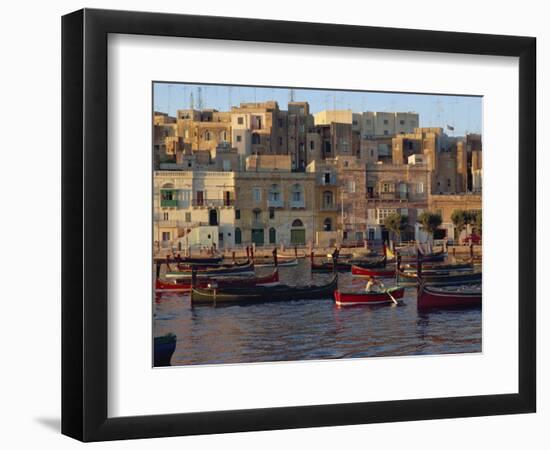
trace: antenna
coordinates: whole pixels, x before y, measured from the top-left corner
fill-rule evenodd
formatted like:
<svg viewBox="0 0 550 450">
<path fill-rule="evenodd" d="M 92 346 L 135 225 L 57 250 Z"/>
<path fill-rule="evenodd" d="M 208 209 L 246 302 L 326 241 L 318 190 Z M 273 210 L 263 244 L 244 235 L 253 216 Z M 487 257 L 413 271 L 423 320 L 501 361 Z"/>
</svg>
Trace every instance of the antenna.
<svg viewBox="0 0 550 450">
<path fill-rule="evenodd" d="M 295 93 L 294 89 L 290 89 L 289 92 L 289 102 L 294 102 L 295 100 Z"/>
</svg>

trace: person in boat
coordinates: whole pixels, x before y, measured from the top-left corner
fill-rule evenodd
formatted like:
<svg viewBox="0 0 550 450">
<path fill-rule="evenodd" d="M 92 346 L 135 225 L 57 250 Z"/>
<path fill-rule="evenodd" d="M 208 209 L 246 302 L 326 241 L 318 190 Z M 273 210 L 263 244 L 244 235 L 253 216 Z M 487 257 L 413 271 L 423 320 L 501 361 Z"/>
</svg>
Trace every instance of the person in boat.
<svg viewBox="0 0 550 450">
<path fill-rule="evenodd" d="M 370 276 L 367 283 L 365 288 L 365 292 L 373 292 L 380 291 L 384 286 L 384 285 L 381 281 L 374 278 L 375 277 Z M 376 289 L 376 291 L 372 288 L 379 285 L 380 289 Z"/>
</svg>

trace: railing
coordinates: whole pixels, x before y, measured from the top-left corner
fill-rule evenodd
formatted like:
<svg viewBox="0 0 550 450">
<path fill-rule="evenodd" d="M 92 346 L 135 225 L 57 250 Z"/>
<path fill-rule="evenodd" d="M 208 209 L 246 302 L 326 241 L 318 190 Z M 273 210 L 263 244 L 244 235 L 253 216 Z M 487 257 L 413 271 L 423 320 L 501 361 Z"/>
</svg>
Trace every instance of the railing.
<svg viewBox="0 0 550 450">
<path fill-rule="evenodd" d="M 290 203 L 290 208 L 297 209 L 305 208 L 305 201 L 297 201 L 291 200 Z"/>
<path fill-rule="evenodd" d="M 268 198 L 267 205 L 268 207 L 279 208 L 283 208 L 284 206 L 284 201 L 282 200 L 269 200 Z"/>
<path fill-rule="evenodd" d="M 320 209 L 322 211 L 337 211 L 338 209 L 338 205 L 334 204 L 323 204 Z"/>
<path fill-rule="evenodd" d="M 234 206 L 236 200 L 232 199 L 192 199 L 192 206 L 199 207 L 211 207 L 230 206 Z"/>
<path fill-rule="evenodd" d="M 174 199 L 161 199 L 160 204 L 161 202 L 161 207 L 177 207 L 178 205 L 178 201 Z"/>
</svg>

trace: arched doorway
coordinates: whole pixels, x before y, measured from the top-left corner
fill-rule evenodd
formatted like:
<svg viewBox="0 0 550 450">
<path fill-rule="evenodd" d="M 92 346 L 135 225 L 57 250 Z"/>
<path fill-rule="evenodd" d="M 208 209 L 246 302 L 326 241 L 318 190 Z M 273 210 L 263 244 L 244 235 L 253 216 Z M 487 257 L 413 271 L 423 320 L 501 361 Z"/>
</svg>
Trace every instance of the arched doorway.
<svg viewBox="0 0 550 450">
<path fill-rule="evenodd" d="M 218 213 L 216 209 L 211 209 L 209 212 L 209 225 L 212 226 L 217 226 L 218 224 Z"/>
<path fill-rule="evenodd" d="M 291 237 L 291 244 L 298 245 L 305 245 L 305 229 L 303 223 L 300 219 L 296 219 L 292 222 Z"/>
<path fill-rule="evenodd" d="M 330 218 L 326 218 L 323 223 L 323 231 L 332 231 L 332 221 Z"/>
<path fill-rule="evenodd" d="M 272 244 L 276 244 L 276 232 L 275 228 L 271 227 L 269 230 L 269 243 Z"/>
</svg>

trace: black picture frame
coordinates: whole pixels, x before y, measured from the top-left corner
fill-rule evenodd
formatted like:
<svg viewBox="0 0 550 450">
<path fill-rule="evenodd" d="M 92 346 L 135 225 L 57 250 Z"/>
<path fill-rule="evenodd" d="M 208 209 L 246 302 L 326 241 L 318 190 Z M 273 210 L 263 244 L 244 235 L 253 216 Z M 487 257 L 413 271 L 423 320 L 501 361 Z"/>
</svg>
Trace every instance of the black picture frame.
<svg viewBox="0 0 550 450">
<path fill-rule="evenodd" d="M 83 441 L 92 441 L 342 425 L 536 412 L 536 86 L 536 38 L 528 37 L 447 32 L 217 17 L 84 9 L 62 17 L 62 433 Z M 107 417 L 108 382 L 107 377 L 107 248 L 107 38 L 110 33 L 216 39 L 420 51 L 511 56 L 519 58 L 519 288 L 518 297 L 519 319 L 519 393 L 493 395 L 322 405 L 111 418 Z"/>
</svg>

